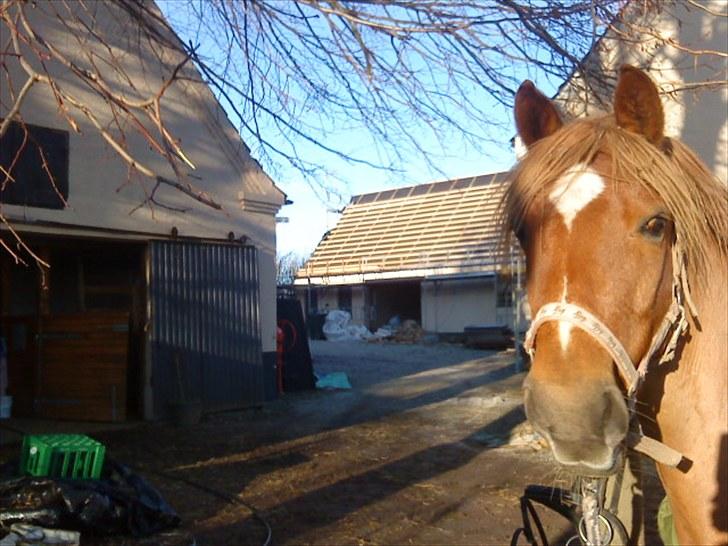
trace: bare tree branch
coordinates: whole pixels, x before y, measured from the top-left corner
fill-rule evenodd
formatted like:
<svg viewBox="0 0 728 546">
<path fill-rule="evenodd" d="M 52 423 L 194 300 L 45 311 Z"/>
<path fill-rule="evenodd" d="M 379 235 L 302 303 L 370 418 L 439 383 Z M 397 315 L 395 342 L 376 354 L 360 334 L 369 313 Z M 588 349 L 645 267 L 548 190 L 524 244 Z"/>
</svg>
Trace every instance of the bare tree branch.
<svg viewBox="0 0 728 546">
<path fill-rule="evenodd" d="M 26 95 L 33 85 L 40 80 L 35 74 L 31 76 L 29 76 L 16 98 L 12 108 L 7 114 L 0 125 L 0 139 L 6 133 L 9 126 L 18 113 Z"/>
<path fill-rule="evenodd" d="M 319 195 L 331 195 L 341 191 L 336 181 L 346 177 L 329 161 L 396 174 L 415 156 L 438 172 L 438 152 L 454 143 L 487 153 L 492 145 L 503 146 L 510 136 L 509 113 L 515 91 L 526 75 L 554 88 L 571 77 L 578 78 L 587 95 L 599 101 L 614 82 L 614 70 L 597 54 L 585 59 L 587 52 L 608 51 L 613 43 L 641 45 L 645 40 L 660 48 L 692 57 L 696 64 L 723 66 L 714 75 L 664 86 L 672 92 L 690 89 L 725 88 L 725 51 L 688 43 L 652 24 L 657 16 L 681 8 L 697 13 L 709 23 L 725 21 L 726 11 L 695 0 L 515 0 L 178 0 L 166 5 L 168 21 L 151 0 L 111 0 L 101 3 L 67 0 L 34 4 L 21 0 L 0 0 L 0 65 L 5 93 L 0 96 L 0 139 L 13 121 L 24 125 L 22 113 L 28 97 L 45 88 L 57 107 L 57 115 L 79 134 L 82 126 L 106 143 L 128 167 L 128 181 L 138 182 L 144 196 L 140 206 L 157 207 L 180 213 L 188 210 L 164 201 L 166 187 L 215 210 L 223 210 L 219 200 L 191 182 L 195 165 L 166 118 L 171 87 L 207 85 L 229 114 L 252 153 L 271 171 L 292 166 Z M 168 164 L 173 180 L 154 169 L 148 155 L 130 147 L 135 135 Z M 98 13 L 131 30 L 123 47 L 97 23 Z M 34 23 L 39 13 L 66 32 L 67 40 Z M 0 166 L 3 187 L 14 181 L 13 164 Z M 342 129 L 359 131 L 357 142 L 341 139 Z M 152 66 L 141 61 L 150 56 L 158 63 Z M 45 165 L 50 185 L 54 177 Z M 140 81 L 136 69 L 148 76 Z M 138 60 L 130 70 L 129 57 Z"/>
</svg>

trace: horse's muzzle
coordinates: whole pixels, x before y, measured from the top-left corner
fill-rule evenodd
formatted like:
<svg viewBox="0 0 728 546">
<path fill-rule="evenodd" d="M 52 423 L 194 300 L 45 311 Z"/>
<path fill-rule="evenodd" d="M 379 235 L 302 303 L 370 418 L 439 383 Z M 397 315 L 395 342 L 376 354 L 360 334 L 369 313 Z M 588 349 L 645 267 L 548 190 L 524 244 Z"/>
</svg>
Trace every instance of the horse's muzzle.
<svg viewBox="0 0 728 546">
<path fill-rule="evenodd" d="M 525 406 L 527 415 L 535 429 L 548 440 L 556 460 L 570 470 L 583 475 L 597 476 L 610 474 L 616 471 L 620 461 L 621 445 L 628 431 L 629 421 L 628 410 L 621 391 L 613 384 L 601 385 L 597 383 L 588 387 L 583 384 L 577 393 L 562 386 L 544 385 L 527 379 L 525 385 Z"/>
</svg>

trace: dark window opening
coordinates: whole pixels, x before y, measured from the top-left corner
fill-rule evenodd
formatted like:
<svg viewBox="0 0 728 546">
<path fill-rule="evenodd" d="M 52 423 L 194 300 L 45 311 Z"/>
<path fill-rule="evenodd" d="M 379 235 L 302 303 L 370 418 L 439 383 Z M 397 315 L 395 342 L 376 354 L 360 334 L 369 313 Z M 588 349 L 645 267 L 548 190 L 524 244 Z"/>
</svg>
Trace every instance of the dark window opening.
<svg viewBox="0 0 728 546">
<path fill-rule="evenodd" d="M 344 310 L 350 313 L 352 312 L 352 288 L 349 286 L 340 286 L 338 292 L 338 307 L 340 310 Z"/>
<path fill-rule="evenodd" d="M 119 311 L 132 309 L 134 299 L 134 291 L 140 281 L 138 270 L 138 250 L 133 247 L 122 247 L 117 245 L 109 248 L 99 247 L 87 247 L 81 250 L 71 251 L 61 248 L 54 248 L 51 253 L 50 288 L 50 310 L 54 313 L 72 313 L 96 310 L 103 311 Z"/>
<path fill-rule="evenodd" d="M 67 131 L 53 129 L 27 124 L 23 125 L 12 121 L 6 133 L 0 140 L 0 164 L 4 171 L 0 171 L 0 203 L 54 209 L 63 209 L 68 198 L 69 186 L 69 136 Z"/>
<path fill-rule="evenodd" d="M 81 311 L 81 298 L 82 288 L 81 282 L 80 264 L 76 254 L 61 250 L 55 250 L 51 253 L 50 286 L 50 309 L 53 314 L 68 313 L 75 313 Z"/>
<path fill-rule="evenodd" d="M 28 316 L 36 313 L 38 305 L 38 289 L 39 281 L 37 268 L 13 264 L 10 260 L 6 260 L 6 264 L 2 271 L 4 277 L 2 282 L 8 285 L 3 287 L 4 296 L 2 309 L 0 314 L 7 316 Z"/>
<path fill-rule="evenodd" d="M 497 284 L 497 307 L 513 307 L 513 279 L 511 274 L 501 274 L 498 275 Z"/>
<path fill-rule="evenodd" d="M 370 329 L 374 330 L 389 323 L 394 318 L 398 316 L 400 323 L 406 320 L 416 320 L 420 325 L 422 321 L 421 304 L 421 282 L 417 281 L 405 281 L 375 282 L 367 285 L 369 296 L 368 301 L 370 305 L 367 310 L 369 321 L 367 325 Z"/>
</svg>

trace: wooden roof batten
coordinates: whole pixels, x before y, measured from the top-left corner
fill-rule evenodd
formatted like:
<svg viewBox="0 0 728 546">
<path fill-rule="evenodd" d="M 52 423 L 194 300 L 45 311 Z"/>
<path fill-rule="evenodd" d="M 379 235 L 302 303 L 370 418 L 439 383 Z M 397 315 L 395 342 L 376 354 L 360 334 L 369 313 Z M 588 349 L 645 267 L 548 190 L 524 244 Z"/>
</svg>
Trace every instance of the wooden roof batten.
<svg viewBox="0 0 728 546">
<path fill-rule="evenodd" d="M 352 284 L 381 279 L 413 278 L 463 273 L 491 275 L 510 263 L 510 252 L 502 244 L 496 213 L 507 184 L 507 173 L 493 173 L 484 175 L 437 182 L 353 196 L 335 227 L 325 235 L 307 262 L 297 273 L 295 284 Z"/>
</svg>

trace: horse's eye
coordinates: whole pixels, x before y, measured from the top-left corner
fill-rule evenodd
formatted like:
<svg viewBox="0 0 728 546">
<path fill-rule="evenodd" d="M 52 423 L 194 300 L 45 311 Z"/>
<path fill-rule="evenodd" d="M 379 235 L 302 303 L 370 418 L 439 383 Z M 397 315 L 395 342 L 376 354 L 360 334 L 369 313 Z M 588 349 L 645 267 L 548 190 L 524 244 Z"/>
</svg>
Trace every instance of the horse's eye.
<svg viewBox="0 0 728 546">
<path fill-rule="evenodd" d="M 655 240 L 661 240 L 665 233 L 669 221 L 659 216 L 656 216 L 651 218 L 641 226 L 640 230 L 641 234 L 650 239 Z"/>
</svg>

